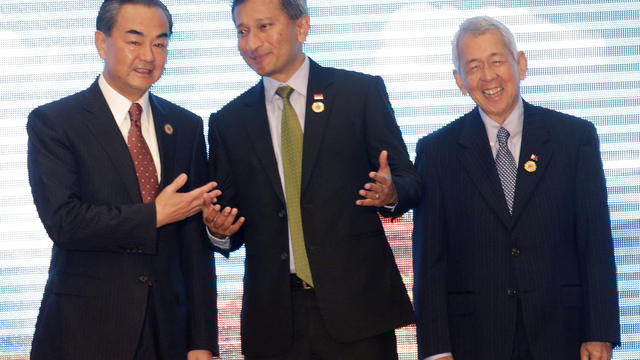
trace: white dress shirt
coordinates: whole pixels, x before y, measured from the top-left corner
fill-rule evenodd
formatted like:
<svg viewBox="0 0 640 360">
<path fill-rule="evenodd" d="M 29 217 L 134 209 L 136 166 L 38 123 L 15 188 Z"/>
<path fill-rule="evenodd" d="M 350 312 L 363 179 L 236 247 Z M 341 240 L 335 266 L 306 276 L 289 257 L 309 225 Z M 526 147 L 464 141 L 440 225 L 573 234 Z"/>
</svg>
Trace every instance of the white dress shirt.
<svg viewBox="0 0 640 360">
<path fill-rule="evenodd" d="M 518 164 L 522 139 L 523 119 L 523 111 L 524 111 L 522 98 L 520 98 L 518 103 L 512 112 L 502 124 L 500 124 L 492 119 L 481 109 L 479 109 L 480 115 L 485 126 L 494 159 L 496 157 L 499 145 L 497 139 L 497 132 L 502 125 L 510 134 L 507 144 L 509 149 L 514 157 L 517 166 Z"/>
<path fill-rule="evenodd" d="M 120 130 L 125 141 L 128 145 L 128 134 L 131 124 L 129 113 L 132 102 L 112 88 L 107 82 L 101 73 L 98 80 L 98 84 L 103 95 L 111 111 L 117 125 Z M 161 179 L 161 168 L 159 148 L 155 130 L 154 122 L 149 100 L 149 92 L 147 91 L 141 98 L 136 101 L 142 106 L 141 123 L 141 127 L 142 133 L 151 153 L 156 169 L 159 183 Z"/>
<path fill-rule="evenodd" d="M 309 76 L 310 64 L 309 58 L 305 56 L 304 62 L 295 74 L 285 83 L 279 81 L 269 77 L 263 77 L 263 82 L 265 94 L 265 103 L 272 143 L 282 187 L 284 194 L 284 176 L 281 147 L 281 122 L 283 107 L 283 99 L 275 93 L 279 87 L 287 85 L 294 89 L 290 96 L 290 102 L 295 111 L 301 126 L 302 131 L 304 132 L 304 121 L 306 113 L 306 102 L 307 88 Z M 223 249 L 230 249 L 230 238 L 219 239 L 210 234 L 207 228 L 208 236 L 213 245 Z M 289 234 L 289 248 L 290 272 L 295 274 L 295 266 L 291 242 L 290 231 Z"/>
<path fill-rule="evenodd" d="M 505 128 L 510 134 L 507 144 L 514 158 L 517 166 L 519 159 L 521 146 L 523 125 L 523 102 L 521 97 L 516 107 L 503 123 L 504 124 L 500 124 L 492 119 L 483 111 L 479 108 L 480 115 L 485 127 L 494 159 L 495 159 L 499 145 L 497 139 L 497 132 L 501 126 Z M 448 356 L 452 356 L 452 353 L 444 353 L 426 357 L 424 360 L 436 360 Z"/>
</svg>

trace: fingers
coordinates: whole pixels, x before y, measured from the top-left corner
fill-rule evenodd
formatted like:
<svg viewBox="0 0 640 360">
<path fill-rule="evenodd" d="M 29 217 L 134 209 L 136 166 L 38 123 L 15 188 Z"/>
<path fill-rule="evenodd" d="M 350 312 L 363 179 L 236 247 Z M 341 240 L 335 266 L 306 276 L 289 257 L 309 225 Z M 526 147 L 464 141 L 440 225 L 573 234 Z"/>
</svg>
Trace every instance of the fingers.
<svg viewBox="0 0 640 360">
<path fill-rule="evenodd" d="M 206 215 L 204 215 L 204 221 L 212 234 L 219 238 L 223 238 L 235 234 L 243 224 L 246 218 L 241 217 L 236 220 L 236 216 L 238 215 L 238 209 L 234 208 L 226 207 L 222 210 L 220 210 L 220 205 L 215 205 L 211 206 L 211 211 L 207 211 Z"/>
<path fill-rule="evenodd" d="M 382 150 L 379 156 L 379 168 L 378 172 L 381 172 L 386 174 L 390 174 L 390 168 L 388 164 L 388 153 L 386 150 Z"/>
<path fill-rule="evenodd" d="M 186 174 L 182 173 L 176 177 L 171 184 L 170 184 L 164 189 L 169 191 L 170 192 L 176 192 L 186 184 L 188 177 Z"/>
</svg>

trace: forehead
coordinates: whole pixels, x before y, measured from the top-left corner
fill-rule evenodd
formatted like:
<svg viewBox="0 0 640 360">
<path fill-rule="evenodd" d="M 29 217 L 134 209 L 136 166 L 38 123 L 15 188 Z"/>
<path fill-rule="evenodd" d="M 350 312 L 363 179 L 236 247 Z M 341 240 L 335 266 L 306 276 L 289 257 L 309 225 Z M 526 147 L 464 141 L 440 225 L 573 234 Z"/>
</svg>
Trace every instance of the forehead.
<svg viewBox="0 0 640 360">
<path fill-rule="evenodd" d="M 119 9 L 114 26 L 114 28 L 118 28 L 122 31 L 137 30 L 147 30 L 142 32 L 146 34 L 155 36 L 164 33 L 168 33 L 169 29 L 168 19 L 162 8 L 140 4 L 124 4 Z"/>
<path fill-rule="evenodd" d="M 486 32 L 478 34 L 472 33 L 467 34 L 462 37 L 459 43 L 459 50 L 460 58 L 466 61 L 494 55 L 504 55 L 510 52 L 503 38 L 499 32 L 495 30 L 491 30 Z"/>
<path fill-rule="evenodd" d="M 235 8 L 233 14 L 234 22 L 237 24 L 262 20 L 267 18 L 271 18 L 281 16 L 287 16 L 285 12 L 283 11 L 279 0 L 247 0 Z"/>
</svg>

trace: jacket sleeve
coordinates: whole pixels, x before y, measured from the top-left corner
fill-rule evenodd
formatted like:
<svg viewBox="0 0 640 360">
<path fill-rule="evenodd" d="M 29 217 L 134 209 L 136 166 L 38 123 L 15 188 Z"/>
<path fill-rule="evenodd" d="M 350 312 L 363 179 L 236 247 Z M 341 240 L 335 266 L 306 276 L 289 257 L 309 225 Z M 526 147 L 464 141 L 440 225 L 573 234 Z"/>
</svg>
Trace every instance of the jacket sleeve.
<svg viewBox="0 0 640 360">
<path fill-rule="evenodd" d="M 182 263 L 188 295 L 189 325 L 189 350 L 210 350 L 215 355 L 219 355 L 218 338 L 216 294 L 216 275 L 214 257 L 205 234 L 205 227 L 202 221 L 201 212 L 180 223 L 181 229 Z M 200 125 L 194 133 L 192 141 L 187 143 L 192 144 L 192 158 L 188 177 L 187 190 L 189 191 L 201 186 L 208 182 L 208 174 L 202 120 L 198 118 Z"/>
<path fill-rule="evenodd" d="M 615 345 L 620 345 L 619 313 L 615 263 L 604 173 L 599 148 L 599 143 L 595 128 L 592 123 L 587 123 L 587 127 L 583 134 L 578 152 L 575 193 L 576 205 L 576 232 L 582 277 L 584 305 L 583 324 L 584 328 L 583 341 L 601 341 L 610 342 Z"/>
<path fill-rule="evenodd" d="M 367 85 L 366 114 L 366 131 L 369 160 L 375 170 L 379 169 L 379 155 L 382 150 L 388 150 L 388 162 L 391 169 L 393 183 L 398 194 L 398 202 L 393 212 L 386 208 L 379 208 L 380 213 L 387 217 L 398 217 L 417 205 L 421 195 L 421 181 L 410 159 L 399 127 L 396 121 L 392 107 L 382 78 L 377 76 L 372 78 L 372 84 Z"/>
<path fill-rule="evenodd" d="M 417 340 L 420 359 L 433 355 L 451 352 L 447 311 L 447 257 L 445 219 L 443 201 L 438 176 L 437 164 L 438 158 L 436 145 L 426 137 L 418 142 L 417 148 L 416 167 L 422 179 L 424 193 L 422 199 L 414 212 L 413 247 L 414 293 L 414 304 L 417 322 Z"/>
<path fill-rule="evenodd" d="M 226 148 L 222 139 L 222 135 L 219 126 L 219 114 L 215 113 L 210 115 L 209 124 L 209 133 L 208 137 L 210 146 L 209 151 L 209 178 L 218 183 L 218 188 L 222 193 L 217 202 L 222 206 L 237 207 L 235 204 L 235 190 L 233 177 L 231 171 L 232 167 L 230 161 Z M 244 244 L 244 227 L 241 227 L 234 235 L 230 237 L 230 248 L 224 249 L 219 247 L 213 246 L 216 251 L 228 258 L 229 253 L 238 249 Z M 244 216 L 240 213 L 239 216 Z"/>
<path fill-rule="evenodd" d="M 87 140 L 80 141 L 76 138 L 80 131 L 69 132 L 64 122 L 59 120 L 60 114 L 53 114 L 39 107 L 29 115 L 27 124 L 28 142 L 28 166 L 29 178 L 35 205 L 46 231 L 55 244 L 63 248 L 76 250 L 150 253 L 156 253 L 156 221 L 155 204 L 151 203 L 112 204 L 107 202 L 90 202 L 83 198 L 82 193 L 83 182 L 81 168 L 88 165 L 80 162 L 76 153 L 83 151 Z"/>
</svg>

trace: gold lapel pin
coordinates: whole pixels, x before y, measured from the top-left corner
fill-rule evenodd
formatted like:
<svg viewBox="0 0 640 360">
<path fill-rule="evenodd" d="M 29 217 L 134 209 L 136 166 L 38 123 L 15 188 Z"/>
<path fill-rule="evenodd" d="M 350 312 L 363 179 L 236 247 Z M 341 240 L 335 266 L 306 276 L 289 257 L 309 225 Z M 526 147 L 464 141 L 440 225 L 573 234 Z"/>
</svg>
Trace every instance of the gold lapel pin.
<svg viewBox="0 0 640 360">
<path fill-rule="evenodd" d="M 524 169 L 528 172 L 535 172 L 537 169 L 537 165 L 535 161 L 529 160 L 524 165 Z"/>
<path fill-rule="evenodd" d="M 312 109 L 315 113 L 319 113 L 324 111 L 325 107 L 323 102 L 317 101 L 312 104 Z"/>
<path fill-rule="evenodd" d="M 171 135 L 172 135 L 174 131 L 173 127 L 169 124 L 168 123 L 164 125 L 164 130 L 166 134 Z"/>
<path fill-rule="evenodd" d="M 324 111 L 325 107 L 323 102 L 324 98 L 323 94 L 321 93 L 317 93 L 313 95 L 314 101 L 312 105 L 312 109 L 315 113 L 319 113 Z"/>
</svg>

